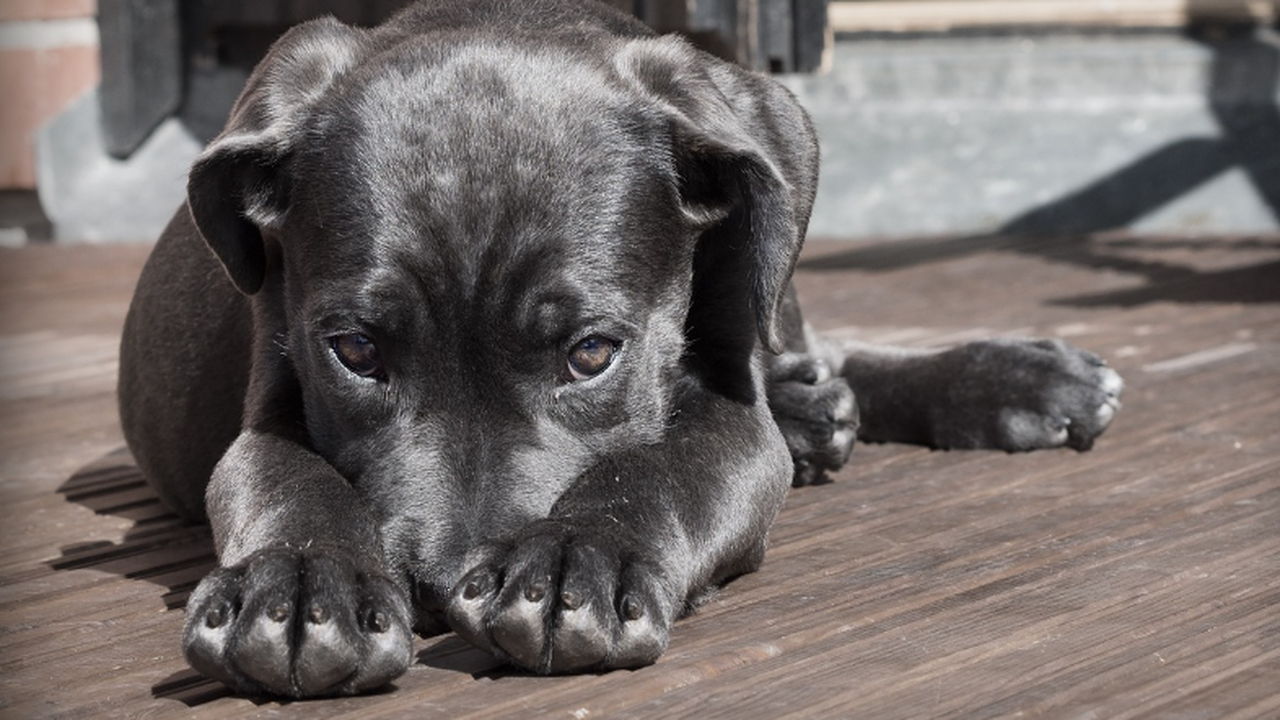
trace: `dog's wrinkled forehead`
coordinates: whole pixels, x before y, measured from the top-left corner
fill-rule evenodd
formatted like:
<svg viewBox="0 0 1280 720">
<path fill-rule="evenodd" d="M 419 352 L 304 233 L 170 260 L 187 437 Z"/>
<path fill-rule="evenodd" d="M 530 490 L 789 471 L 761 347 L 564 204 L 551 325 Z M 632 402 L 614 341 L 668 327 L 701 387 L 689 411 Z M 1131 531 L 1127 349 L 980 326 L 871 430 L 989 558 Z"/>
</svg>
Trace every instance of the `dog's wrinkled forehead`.
<svg viewBox="0 0 1280 720">
<path fill-rule="evenodd" d="M 324 140 L 308 154 L 300 177 L 321 179 L 298 194 L 313 192 L 320 226 L 336 230 L 351 224 L 385 252 L 416 254 L 436 274 L 475 278 L 496 262 L 514 264 L 524 256 L 560 255 L 556 262 L 574 264 L 578 272 L 627 266 L 633 273 L 658 258 L 672 255 L 654 244 L 678 245 L 676 180 L 667 140 L 656 122 L 599 68 L 566 52 L 469 44 L 455 49 L 416 45 L 381 58 L 362 69 L 318 116 L 317 130 Z M 644 254 L 645 263 L 615 261 L 618 253 Z"/>
</svg>

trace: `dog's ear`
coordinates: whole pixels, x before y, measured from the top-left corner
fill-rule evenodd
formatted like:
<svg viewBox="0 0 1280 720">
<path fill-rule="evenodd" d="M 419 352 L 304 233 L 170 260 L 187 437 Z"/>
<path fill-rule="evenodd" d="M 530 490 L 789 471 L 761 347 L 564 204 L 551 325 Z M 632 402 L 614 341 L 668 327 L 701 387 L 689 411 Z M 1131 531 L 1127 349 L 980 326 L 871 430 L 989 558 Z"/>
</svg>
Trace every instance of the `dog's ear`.
<svg viewBox="0 0 1280 720">
<path fill-rule="evenodd" d="M 783 348 L 779 313 L 805 234 L 817 184 L 818 153 L 816 135 L 808 118 L 791 93 L 771 79 L 704 54 L 677 38 L 669 36 L 632 41 L 617 54 L 617 68 L 624 81 L 643 92 L 669 119 L 681 198 L 686 213 L 703 227 L 695 266 L 695 284 L 714 285 L 716 289 L 695 294 L 694 302 L 750 307 L 759 339 L 775 353 Z M 715 318 L 733 317 L 732 308 L 693 308 Z"/>
<path fill-rule="evenodd" d="M 219 259 L 239 291 L 252 295 L 262 287 L 266 271 L 266 256 L 262 231 L 277 227 L 288 210 L 290 199 L 289 161 L 304 132 L 303 127 L 315 103 L 338 77 L 354 66 L 363 53 L 364 32 L 329 18 L 296 26 L 275 43 L 265 59 L 256 68 L 234 106 L 225 129 L 194 162 L 188 178 L 187 197 L 191 215 L 203 238 Z"/>
</svg>

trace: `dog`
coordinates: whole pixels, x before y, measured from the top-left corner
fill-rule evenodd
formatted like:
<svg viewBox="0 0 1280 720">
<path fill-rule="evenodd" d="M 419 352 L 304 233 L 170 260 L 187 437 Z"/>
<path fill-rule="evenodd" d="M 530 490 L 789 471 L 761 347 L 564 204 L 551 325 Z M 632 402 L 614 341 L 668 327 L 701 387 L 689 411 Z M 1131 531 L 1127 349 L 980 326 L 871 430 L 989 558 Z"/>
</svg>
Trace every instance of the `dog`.
<svg viewBox="0 0 1280 720">
<path fill-rule="evenodd" d="M 328 18 L 300 25 L 282 37 L 252 74 L 226 126 L 190 169 L 186 205 L 172 218 L 143 270 L 123 333 L 119 384 L 122 427 L 139 467 L 162 500 L 183 517 L 211 524 L 219 564 L 190 595 L 182 647 L 191 666 L 242 693 L 310 697 L 352 694 L 386 685 L 411 665 L 413 636 L 452 631 L 501 660 L 539 674 L 643 667 L 665 652 L 672 623 L 718 586 L 761 565 L 769 529 L 790 485 L 810 483 L 845 464 L 855 440 L 915 442 L 941 448 L 1088 448 L 1114 415 L 1122 382 L 1098 357 L 1056 341 L 1006 338 L 926 351 L 832 344 L 814 335 L 800 315 L 790 283 L 813 201 L 819 164 L 815 134 L 804 111 L 783 87 L 588 0 L 430 0 L 412 5 L 375 29 L 357 29 Z"/>
</svg>

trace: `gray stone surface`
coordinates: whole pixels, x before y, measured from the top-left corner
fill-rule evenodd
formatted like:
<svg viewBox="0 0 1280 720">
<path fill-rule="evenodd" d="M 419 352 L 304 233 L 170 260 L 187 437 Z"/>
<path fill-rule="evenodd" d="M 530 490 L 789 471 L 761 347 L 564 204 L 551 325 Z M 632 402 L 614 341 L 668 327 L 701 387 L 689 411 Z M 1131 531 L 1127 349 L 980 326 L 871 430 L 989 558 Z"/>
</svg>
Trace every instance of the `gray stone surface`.
<svg viewBox="0 0 1280 720">
<path fill-rule="evenodd" d="M 1021 229 L 1052 232 L 1124 228 L 1150 233 L 1252 232 L 1277 230 L 1280 207 L 1280 90 L 1277 86 L 1277 42 L 1273 33 L 1255 39 L 1208 45 L 1171 35 L 1081 36 L 840 40 L 835 47 L 833 69 L 828 75 L 784 79 L 816 119 L 823 150 L 822 177 L 811 230 L 812 237 L 919 236 Z"/>
<path fill-rule="evenodd" d="M 176 117 L 164 120 L 128 160 L 113 159 L 104 148 L 96 93 L 89 93 L 39 131 L 37 138 L 37 178 L 41 203 L 53 226 L 54 241 L 96 242 L 149 240 L 156 237 L 184 199 L 187 170 L 203 146 Z"/>
</svg>

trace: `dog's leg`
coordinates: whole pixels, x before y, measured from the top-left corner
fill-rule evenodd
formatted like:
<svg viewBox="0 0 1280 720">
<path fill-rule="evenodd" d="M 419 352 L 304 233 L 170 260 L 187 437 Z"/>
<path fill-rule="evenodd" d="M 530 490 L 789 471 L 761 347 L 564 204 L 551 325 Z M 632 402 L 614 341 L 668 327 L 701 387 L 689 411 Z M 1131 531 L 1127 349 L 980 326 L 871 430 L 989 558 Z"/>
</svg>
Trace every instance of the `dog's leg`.
<svg viewBox="0 0 1280 720">
<path fill-rule="evenodd" d="M 123 427 L 146 478 L 169 506 L 192 520 L 208 519 L 214 532 L 221 566 L 203 580 L 188 600 L 184 650 L 191 666 L 243 692 L 303 696 L 350 693 L 381 685 L 405 671 L 411 658 L 410 613 L 405 591 L 388 577 L 375 521 L 349 482 L 297 440 L 284 439 L 303 425 L 298 417 L 269 417 L 301 407 L 292 373 L 284 369 L 272 332 L 258 346 L 261 376 L 249 407 L 251 431 L 240 432 L 249 377 L 253 329 L 247 302 L 228 282 L 192 225 L 190 214 L 183 208 L 158 244 L 140 282 L 122 344 L 120 390 Z"/>
<path fill-rule="evenodd" d="M 1015 338 L 975 341 L 939 351 L 881 347 L 857 343 L 845 344 L 839 354 L 840 374 L 855 391 L 861 420 L 859 439 L 876 442 L 888 441 L 918 443 L 938 448 L 989 448 L 1018 451 L 1065 446 L 1086 451 L 1110 423 L 1118 409 L 1123 381 L 1100 357 L 1057 340 Z"/>
<path fill-rule="evenodd" d="M 458 634 L 503 659 L 536 672 L 554 673 L 640 666 L 654 661 L 666 648 L 670 624 L 708 589 L 731 577 L 756 569 L 764 554 L 768 528 L 784 498 L 790 473 L 786 450 L 762 404 L 745 405 L 719 397 L 706 396 L 682 405 L 667 442 L 611 456 L 586 473 L 560 498 L 547 519 L 530 524 L 515 537 L 480 548 L 472 556 L 471 568 L 456 586 L 448 611 L 449 622 Z M 719 430 L 727 425 L 741 430 L 729 434 Z"/>
<path fill-rule="evenodd" d="M 826 473 L 836 471 L 846 463 L 853 449 L 859 421 L 857 404 L 848 382 L 837 373 L 842 360 L 838 356 L 823 352 L 824 345 L 803 320 L 794 287 L 790 286 L 779 308 L 779 327 L 786 350 L 781 355 L 766 355 L 767 398 L 771 413 L 788 446 L 793 462 L 793 485 L 800 486 L 821 482 Z"/>
</svg>

